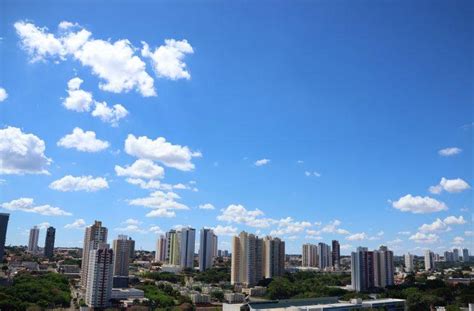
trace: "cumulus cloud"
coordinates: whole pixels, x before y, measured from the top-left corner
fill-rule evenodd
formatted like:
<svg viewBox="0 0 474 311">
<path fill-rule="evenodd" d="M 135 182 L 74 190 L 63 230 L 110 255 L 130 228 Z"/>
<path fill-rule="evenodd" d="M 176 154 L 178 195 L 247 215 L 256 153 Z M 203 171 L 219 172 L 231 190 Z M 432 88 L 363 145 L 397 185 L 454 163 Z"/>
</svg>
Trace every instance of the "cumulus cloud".
<svg viewBox="0 0 474 311">
<path fill-rule="evenodd" d="M 91 192 L 95 192 L 109 187 L 106 179 L 102 177 L 85 176 L 76 176 L 67 175 L 62 178 L 51 183 L 49 187 L 52 189 L 64 192 L 81 191 Z"/>
<path fill-rule="evenodd" d="M 463 216 L 456 217 L 454 216 L 449 216 L 444 219 L 444 223 L 448 225 L 461 225 L 466 223 L 466 221 Z"/>
<path fill-rule="evenodd" d="M 44 154 L 45 150 L 45 142 L 33 134 L 24 133 L 21 129 L 13 127 L 8 127 L 0 130 L 0 174 L 16 174 L 20 175 L 25 174 L 49 174 L 47 168 L 52 161 Z"/>
<path fill-rule="evenodd" d="M 368 235 L 364 232 L 360 232 L 362 233 L 358 233 L 352 234 L 346 237 L 347 240 L 352 241 L 357 241 L 369 239 Z"/>
<path fill-rule="evenodd" d="M 456 193 L 461 192 L 470 188 L 470 186 L 467 182 L 460 178 L 452 179 L 447 179 L 443 177 L 438 185 L 429 187 L 429 191 L 434 194 L 438 194 L 442 192 L 443 190 L 452 193 Z"/>
<path fill-rule="evenodd" d="M 341 225 L 341 221 L 338 220 L 334 220 L 330 222 L 321 229 L 320 232 L 325 233 L 335 233 L 343 235 L 345 235 L 349 234 L 349 231 L 338 227 Z"/>
<path fill-rule="evenodd" d="M 57 145 L 66 148 L 73 148 L 79 151 L 86 152 L 98 152 L 108 148 L 110 144 L 106 141 L 103 141 L 96 138 L 96 133 L 92 131 L 84 131 L 79 127 L 74 128 L 72 133 L 67 135 L 63 137 L 58 141 Z"/>
<path fill-rule="evenodd" d="M 111 107 L 108 106 L 106 102 L 95 102 L 95 108 L 92 112 L 92 116 L 97 117 L 102 121 L 110 124 L 114 127 L 118 126 L 119 120 L 127 116 L 129 112 L 122 105 L 116 104 Z"/>
<path fill-rule="evenodd" d="M 80 89 L 80 87 L 83 82 L 83 80 L 77 77 L 75 77 L 68 82 L 68 96 L 63 101 L 63 105 L 66 109 L 71 110 L 78 112 L 89 112 L 93 103 L 93 98 L 91 93 Z"/>
<path fill-rule="evenodd" d="M 8 97 L 8 93 L 7 92 L 4 88 L 0 87 L 0 102 L 1 102 L 5 101 Z"/>
<path fill-rule="evenodd" d="M 446 231 L 450 230 L 449 226 L 443 221 L 442 220 L 438 218 L 433 223 L 429 224 L 423 224 L 423 225 L 419 227 L 419 230 L 423 232 L 438 231 Z"/>
<path fill-rule="evenodd" d="M 254 162 L 254 165 L 258 167 L 266 165 L 272 160 L 264 158 L 259 160 L 258 160 Z"/>
<path fill-rule="evenodd" d="M 72 214 L 63 210 L 59 208 L 48 205 L 35 205 L 33 198 L 18 198 L 20 199 L 13 200 L 9 202 L 1 203 L 1 207 L 8 210 L 17 211 L 22 211 L 31 213 L 35 213 L 47 216 L 68 216 Z"/>
<path fill-rule="evenodd" d="M 459 236 L 457 236 L 453 238 L 453 240 L 452 244 L 457 245 L 462 245 L 464 242 L 464 238 Z"/>
<path fill-rule="evenodd" d="M 432 244 L 438 242 L 439 238 L 438 235 L 437 235 L 433 233 L 428 234 L 426 233 L 418 232 L 415 234 L 410 236 L 409 239 L 410 240 L 414 241 L 416 243 L 421 243 Z"/>
<path fill-rule="evenodd" d="M 235 227 L 229 226 L 216 225 L 218 226 L 212 228 L 212 229 L 216 235 L 221 236 L 233 236 L 237 235 L 237 230 L 239 230 Z"/>
<path fill-rule="evenodd" d="M 212 204 L 208 203 L 204 204 L 202 204 L 198 206 L 199 209 L 210 210 L 214 210 L 215 208 Z"/>
<path fill-rule="evenodd" d="M 160 166 L 153 163 L 153 161 L 145 159 L 138 159 L 130 166 L 123 167 L 116 165 L 115 167 L 115 171 L 118 176 L 125 176 L 130 177 L 135 179 L 139 179 L 143 178 L 145 179 L 164 178 L 164 169 Z"/>
<path fill-rule="evenodd" d="M 130 205 L 147 207 L 152 209 L 154 209 L 145 216 L 149 217 L 175 217 L 176 215 L 174 211 L 177 210 L 189 210 L 189 207 L 177 201 L 180 197 L 177 193 L 171 192 L 155 191 L 147 197 L 139 198 L 128 201 Z"/>
<path fill-rule="evenodd" d="M 227 208 L 223 209 L 221 214 L 217 218 L 218 220 L 223 221 L 230 223 L 234 222 L 235 223 L 244 224 L 248 226 L 260 228 L 269 227 L 271 220 L 266 218 L 259 218 L 259 216 L 263 216 L 264 214 L 261 210 L 257 209 L 253 210 L 248 210 L 243 206 L 239 204 L 230 204 Z"/>
<path fill-rule="evenodd" d="M 462 152 L 462 149 L 455 147 L 447 147 L 449 148 L 445 148 L 438 151 L 438 154 L 444 157 L 448 157 L 451 156 L 456 155 Z"/>
<path fill-rule="evenodd" d="M 143 46 L 141 53 L 143 57 L 150 58 L 154 69 L 158 77 L 164 77 L 172 80 L 183 79 L 191 79 L 191 74 L 187 71 L 187 67 L 183 60 L 186 54 L 193 54 L 194 52 L 192 47 L 187 40 L 182 40 L 180 41 L 172 39 L 166 39 L 165 44 L 157 48 L 152 52 L 146 42 L 142 42 Z"/>
<path fill-rule="evenodd" d="M 69 229 L 84 229 L 86 227 L 86 223 L 84 219 L 76 219 L 73 223 L 64 225 L 64 228 Z"/>
<path fill-rule="evenodd" d="M 437 212 L 442 211 L 448 209 L 445 203 L 429 197 L 413 196 L 411 194 L 407 194 L 396 201 L 392 202 L 392 206 L 397 209 L 403 212 L 411 212 L 416 214 Z"/>
<path fill-rule="evenodd" d="M 118 227 L 114 229 L 117 231 L 133 233 L 138 233 L 142 234 L 147 233 L 147 230 L 144 229 L 139 226 L 139 222 L 137 223 L 127 223 L 127 221 L 123 223 L 127 226 L 122 227 Z M 130 218 L 128 221 L 131 220 Z"/>
<path fill-rule="evenodd" d="M 311 172 L 312 171 L 305 171 L 305 176 L 310 177 L 310 176 L 321 177 L 321 174 L 319 172 L 315 171 Z"/>
<path fill-rule="evenodd" d="M 146 180 L 139 178 L 127 178 L 126 181 L 132 185 L 136 185 L 143 189 L 152 190 L 162 190 L 166 191 L 179 190 L 184 190 L 182 189 L 188 190 L 197 191 L 197 188 L 191 188 L 190 186 L 179 183 L 172 185 L 174 184 L 163 183 L 158 180 L 154 180 L 154 179 L 146 181 Z"/>
<path fill-rule="evenodd" d="M 131 134 L 129 134 L 125 142 L 125 150 L 127 154 L 140 158 L 161 162 L 166 166 L 178 169 L 178 170 L 187 171 L 193 170 L 196 166 L 190 161 L 195 157 L 200 157 L 203 155 L 199 152 L 193 152 L 186 146 L 174 145 L 169 142 L 168 143 L 164 137 L 158 137 L 157 139 L 153 140 L 145 136 L 138 137 L 138 138 Z"/>
</svg>

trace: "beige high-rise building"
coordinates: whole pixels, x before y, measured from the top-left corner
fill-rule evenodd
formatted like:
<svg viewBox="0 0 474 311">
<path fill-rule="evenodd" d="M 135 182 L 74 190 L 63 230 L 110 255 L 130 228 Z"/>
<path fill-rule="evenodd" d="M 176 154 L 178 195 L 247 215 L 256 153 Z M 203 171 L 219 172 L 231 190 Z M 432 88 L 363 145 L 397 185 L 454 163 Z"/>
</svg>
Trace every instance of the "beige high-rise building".
<svg viewBox="0 0 474 311">
<path fill-rule="evenodd" d="M 180 232 L 179 232 L 175 230 L 170 230 L 170 231 L 166 233 L 167 253 L 167 262 L 171 265 L 180 265 Z"/>
<path fill-rule="evenodd" d="M 81 286 L 86 288 L 88 273 L 90 251 L 97 249 L 100 243 L 107 243 L 107 232 L 108 232 L 106 227 L 102 227 L 102 222 L 96 220 L 94 224 L 86 228 L 85 233 L 83 246 L 81 278 Z"/>
<path fill-rule="evenodd" d="M 113 241 L 114 266 L 113 271 L 113 276 L 128 276 L 129 274 L 130 250 L 132 247 L 132 240 L 128 239 L 127 235 L 119 235 L 117 239 Z"/>
<path fill-rule="evenodd" d="M 305 267 L 317 267 L 318 263 L 317 250 L 317 245 L 316 245 L 308 243 L 302 245 L 302 266 Z"/>
<path fill-rule="evenodd" d="M 241 284 L 245 286 L 252 286 L 265 277 L 269 277 L 282 274 L 284 269 L 284 242 L 277 238 L 273 238 L 269 237 L 264 240 L 259 238 L 253 234 L 249 234 L 244 231 L 237 236 L 233 237 L 232 244 L 231 284 Z"/>
<path fill-rule="evenodd" d="M 112 302 L 110 302 L 113 283 L 113 277 L 112 273 L 113 267 L 113 250 L 110 249 L 108 244 L 103 243 L 99 243 L 95 249 L 91 250 L 89 254 L 88 271 L 88 278 L 86 283 L 85 302 L 89 307 L 93 308 L 102 309 L 110 306 Z"/>
<path fill-rule="evenodd" d="M 414 266 L 414 255 L 408 253 L 404 255 L 405 267 L 405 271 L 411 273 L 409 272 L 413 272 Z"/>
<path fill-rule="evenodd" d="M 158 238 L 157 243 L 155 258 L 155 261 L 158 262 L 165 262 L 166 258 L 166 239 L 164 235 L 162 235 Z"/>
</svg>

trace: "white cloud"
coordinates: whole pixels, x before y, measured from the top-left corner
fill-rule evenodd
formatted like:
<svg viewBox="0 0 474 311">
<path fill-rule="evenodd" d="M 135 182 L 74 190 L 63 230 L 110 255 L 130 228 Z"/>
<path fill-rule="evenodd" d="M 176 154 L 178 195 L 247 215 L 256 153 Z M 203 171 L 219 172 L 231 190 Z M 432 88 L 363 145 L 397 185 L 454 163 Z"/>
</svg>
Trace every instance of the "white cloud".
<svg viewBox="0 0 474 311">
<path fill-rule="evenodd" d="M 149 232 L 151 232 L 155 234 L 162 234 L 163 232 L 163 230 L 158 226 L 152 226 L 149 228 Z"/>
<path fill-rule="evenodd" d="M 52 225 L 48 222 L 44 222 L 37 224 L 37 227 L 42 230 L 44 230 L 51 226 Z"/>
<path fill-rule="evenodd" d="M 117 231 L 133 233 L 139 233 L 143 234 L 147 232 L 147 230 L 145 230 L 139 227 L 138 225 L 134 224 L 129 224 L 124 227 L 118 227 L 114 229 Z"/>
<path fill-rule="evenodd" d="M 342 244 L 341 246 L 340 244 L 340 249 L 343 250 L 348 250 L 353 249 L 353 246 L 350 244 Z"/>
<path fill-rule="evenodd" d="M 229 226 L 216 225 L 218 226 L 212 228 L 215 234 L 219 236 L 233 236 L 237 235 L 237 230 L 239 230 L 235 227 Z"/>
<path fill-rule="evenodd" d="M 410 240 L 414 241 L 416 243 L 421 243 L 432 244 L 438 242 L 439 238 L 438 235 L 437 235 L 433 233 L 430 234 L 418 232 L 415 234 L 410 236 L 409 239 Z"/>
<path fill-rule="evenodd" d="M 115 171 L 118 176 L 125 176 L 135 178 L 143 178 L 147 179 L 162 178 L 164 177 L 164 169 L 160 166 L 153 163 L 153 161 L 145 159 L 138 159 L 130 166 L 124 168 L 120 166 L 116 165 L 115 167 Z"/>
<path fill-rule="evenodd" d="M 57 36 L 48 32 L 47 28 L 40 28 L 31 23 L 17 21 L 14 25 L 23 47 L 29 54 L 32 62 L 43 61 L 48 58 L 64 60 L 69 56 L 78 61 L 84 66 L 91 68 L 93 74 L 102 79 L 99 87 L 104 90 L 116 93 L 127 92 L 131 90 L 136 90 L 144 96 L 155 96 L 154 80 L 146 71 L 146 65 L 135 53 L 135 47 L 127 40 L 120 40 L 113 42 L 95 39 L 91 39 L 91 33 L 78 25 L 70 22 L 60 22 L 59 27 L 60 31 Z"/>
<path fill-rule="evenodd" d="M 448 209 L 445 203 L 441 202 L 429 197 L 413 196 L 411 194 L 407 194 L 399 199 L 398 201 L 392 202 L 392 206 L 397 209 L 403 212 L 411 212 L 416 214 L 425 213 L 429 213 L 442 211 Z"/>
<path fill-rule="evenodd" d="M 1 102 L 5 101 L 8 97 L 8 94 L 4 88 L 0 87 L 0 102 Z"/>
<path fill-rule="evenodd" d="M 423 224 L 420 228 L 419 226 L 419 230 L 423 232 L 440 231 L 445 231 L 449 230 L 449 226 L 442 221 L 442 220 L 438 218 L 431 224 Z"/>
<path fill-rule="evenodd" d="M 403 240 L 399 238 L 397 238 L 393 240 L 387 242 L 387 244 L 391 245 L 395 244 L 399 244 L 403 242 Z"/>
<path fill-rule="evenodd" d="M 84 219 L 76 219 L 73 223 L 64 225 L 64 228 L 69 229 L 84 229 L 86 227 L 86 223 Z"/>
<path fill-rule="evenodd" d="M 20 199 L 13 200 L 9 202 L 1 203 L 1 207 L 8 210 L 16 211 L 16 210 L 25 212 L 36 213 L 47 216 L 68 216 L 72 214 L 63 210 L 59 208 L 48 205 L 38 205 L 40 206 L 34 204 L 34 200 L 31 198 L 18 198 Z"/>
<path fill-rule="evenodd" d="M 130 218 L 126 220 L 122 223 L 129 225 L 138 225 L 142 223 L 141 221 L 131 218 Z"/>
<path fill-rule="evenodd" d="M 109 187 L 106 179 L 102 177 L 85 176 L 81 176 L 75 177 L 76 176 L 67 175 L 62 178 L 51 183 L 49 187 L 52 189 L 64 192 L 78 191 L 95 192 Z"/>
<path fill-rule="evenodd" d="M 129 112 L 126 109 L 126 108 L 119 104 L 116 104 L 111 107 L 108 106 L 106 102 L 95 102 L 95 108 L 92 112 L 92 116 L 100 118 L 101 121 L 111 124 L 114 127 L 118 126 L 118 121 L 123 118 L 127 116 Z"/>
<path fill-rule="evenodd" d="M 64 98 L 63 104 L 68 110 L 72 110 L 78 112 L 89 112 L 93 103 L 93 98 L 91 93 L 80 89 L 80 87 L 83 82 L 83 80 L 77 77 L 76 77 L 68 81 L 68 97 Z"/>
<path fill-rule="evenodd" d="M 299 222 L 294 220 L 290 217 L 286 217 L 277 221 L 271 221 L 274 223 L 279 227 L 275 230 L 271 230 L 270 235 L 284 235 L 298 233 L 302 232 L 307 228 L 311 226 L 311 222 L 303 221 Z"/>
<path fill-rule="evenodd" d="M 258 167 L 268 164 L 271 160 L 269 159 L 263 158 L 265 159 L 261 159 L 254 162 L 254 165 Z"/>
<path fill-rule="evenodd" d="M 365 240 L 369 238 L 365 232 L 360 232 L 362 233 L 358 233 L 352 234 L 346 237 L 346 240 L 352 241 L 356 241 Z"/>
<path fill-rule="evenodd" d="M 103 141 L 96 138 L 96 133 L 92 131 L 84 131 L 79 127 L 74 128 L 72 133 L 65 136 L 58 141 L 57 145 L 66 148 L 73 148 L 79 151 L 86 152 L 98 152 L 108 148 L 110 144 L 106 141 Z"/>
<path fill-rule="evenodd" d="M 462 149 L 455 147 L 448 147 L 450 148 L 445 148 L 438 151 L 439 155 L 446 157 L 456 155 L 462 152 Z"/>
<path fill-rule="evenodd" d="M 397 233 L 400 235 L 409 235 L 412 233 L 409 231 L 401 231 Z"/>
<path fill-rule="evenodd" d="M 305 171 L 305 176 L 310 177 L 310 176 L 321 177 L 321 174 L 320 173 L 316 171 L 312 172 L 308 171 Z"/>
<path fill-rule="evenodd" d="M 193 54 L 194 52 L 192 46 L 185 40 L 179 41 L 172 39 L 166 39 L 165 44 L 157 48 L 152 52 L 146 42 L 142 42 L 143 46 L 141 53 L 143 57 L 146 57 L 151 59 L 153 67 L 157 76 L 167 78 L 172 80 L 183 79 L 190 79 L 192 75 L 187 71 L 186 64 L 183 60 L 186 54 Z"/>
<path fill-rule="evenodd" d="M 125 142 L 125 150 L 127 154 L 140 158 L 158 161 L 169 167 L 172 167 L 184 171 L 188 171 L 193 170 L 195 166 L 191 161 L 193 157 L 200 157 L 203 155 L 199 152 L 193 152 L 186 146 L 174 145 L 169 142 L 168 143 L 164 137 L 158 137 L 157 139 L 153 140 L 145 136 L 138 137 L 138 138 L 131 134 L 129 134 Z"/>
<path fill-rule="evenodd" d="M 264 214 L 261 210 L 257 209 L 253 210 L 248 210 L 242 205 L 231 204 L 225 209 L 223 209 L 221 214 L 216 218 L 221 221 L 225 221 L 229 223 L 233 223 L 244 224 L 248 226 L 259 228 L 270 227 L 270 219 L 263 218 L 259 218 L 259 216 L 263 216 Z"/>
<path fill-rule="evenodd" d="M 176 217 L 174 210 L 189 210 L 189 207 L 175 200 L 180 199 L 179 195 L 173 192 L 169 192 L 155 191 L 147 197 L 134 199 L 129 201 L 130 205 L 138 206 L 142 206 L 154 209 L 145 216 L 150 217 Z"/>
<path fill-rule="evenodd" d="M 455 245 L 460 245 L 464 243 L 464 238 L 459 236 L 453 238 L 453 242 L 451 242 Z"/>
<path fill-rule="evenodd" d="M 52 160 L 46 157 L 44 153 L 45 149 L 45 142 L 33 134 L 25 134 L 21 129 L 13 127 L 8 127 L 0 130 L 0 174 L 49 174 L 46 168 L 49 166 Z"/>
<path fill-rule="evenodd" d="M 470 188 L 469 184 L 467 182 L 460 178 L 452 179 L 450 180 L 443 177 L 438 185 L 429 187 L 429 191 L 434 194 L 438 194 L 442 192 L 443 190 L 452 193 L 456 193 L 461 192 Z"/>
<path fill-rule="evenodd" d="M 456 218 L 455 216 L 449 216 L 444 219 L 444 223 L 450 225 L 461 225 L 466 223 L 466 221 L 463 216 L 460 216 Z"/>
<path fill-rule="evenodd" d="M 210 210 L 214 210 L 215 208 L 212 204 L 208 203 L 204 204 L 202 204 L 198 206 L 199 209 Z"/>
<path fill-rule="evenodd" d="M 334 220 L 330 222 L 321 229 L 320 232 L 325 233 L 335 233 L 343 235 L 345 235 L 349 234 L 349 231 L 338 227 L 341 225 L 341 221 L 338 220 Z"/>
<path fill-rule="evenodd" d="M 154 217 L 167 218 L 171 218 L 176 217 L 176 213 L 173 211 L 168 210 L 159 208 L 160 209 L 155 209 L 146 214 L 146 217 Z"/>
</svg>

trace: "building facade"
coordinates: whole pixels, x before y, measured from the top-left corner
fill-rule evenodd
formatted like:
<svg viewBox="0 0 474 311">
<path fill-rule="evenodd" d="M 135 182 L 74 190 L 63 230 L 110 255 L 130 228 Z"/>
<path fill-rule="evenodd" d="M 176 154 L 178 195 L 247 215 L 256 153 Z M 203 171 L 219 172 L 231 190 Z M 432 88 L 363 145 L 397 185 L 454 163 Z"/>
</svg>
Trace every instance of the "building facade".
<svg viewBox="0 0 474 311">
<path fill-rule="evenodd" d="M 113 276 L 122 276 L 127 277 L 129 274 L 130 250 L 132 247 L 132 241 L 135 242 L 129 238 L 125 235 L 119 235 L 117 239 L 113 241 L 113 251 L 114 257 Z"/>
<path fill-rule="evenodd" d="M 413 272 L 414 268 L 414 255 L 408 253 L 404 255 L 405 267 L 405 271 L 409 273 Z"/>
<path fill-rule="evenodd" d="M 200 237 L 199 260 L 199 270 L 204 271 L 212 267 L 214 255 L 214 251 L 215 247 L 214 245 L 217 241 L 217 239 L 212 229 L 202 228 L 200 232 Z"/>
<path fill-rule="evenodd" d="M 156 250 L 155 257 L 155 261 L 158 262 L 164 263 L 166 260 L 166 248 L 167 250 L 166 238 L 164 235 L 160 235 L 160 236 L 157 240 Z"/>
<path fill-rule="evenodd" d="M 276 276 L 280 276 L 284 274 L 285 268 L 285 242 L 278 238 L 273 238 L 268 236 L 263 239 L 263 248 L 262 252 L 263 258 L 263 278 L 272 278 Z"/>
<path fill-rule="evenodd" d="M 194 268 L 195 239 L 195 229 L 188 227 L 181 229 L 180 240 L 179 245 L 180 243 L 180 265 L 182 269 L 190 268 Z"/>
<path fill-rule="evenodd" d="M 332 240 L 332 263 L 331 261 L 332 266 L 336 269 L 339 269 L 340 265 L 340 245 L 339 241 L 335 240 Z"/>
<path fill-rule="evenodd" d="M 7 213 L 0 213 L 0 260 L 2 260 L 4 256 L 5 252 L 5 245 L 7 230 L 9 218 L 9 214 Z"/>
<path fill-rule="evenodd" d="M 28 252 L 33 253 L 37 253 L 38 251 L 38 244 L 39 232 L 39 228 L 36 226 L 34 226 L 34 227 L 30 229 L 29 239 L 28 246 Z"/>
<path fill-rule="evenodd" d="M 52 258 L 54 254 L 55 236 L 55 231 L 56 231 L 54 227 L 48 227 L 46 233 L 45 242 L 44 253 L 45 257 L 50 258 Z"/>
<path fill-rule="evenodd" d="M 110 299 L 111 299 L 113 276 L 113 250 L 109 248 L 108 244 L 100 243 L 95 249 L 90 250 L 88 265 L 88 275 L 86 285 L 85 302 L 89 307 L 101 309 L 109 307 L 111 304 Z M 129 254 L 127 253 L 127 258 Z"/>
<path fill-rule="evenodd" d="M 108 231 L 106 227 L 103 227 L 101 221 L 95 221 L 94 224 L 86 228 L 84 238 L 82 258 L 81 282 L 81 286 L 85 287 L 87 285 L 87 281 L 89 264 L 89 256 L 91 251 L 97 249 L 99 245 L 107 242 L 107 235 Z"/>
<path fill-rule="evenodd" d="M 434 264 L 434 253 L 429 250 L 425 250 L 424 258 L 425 270 L 426 271 L 430 271 L 434 270 L 435 265 Z"/>
<path fill-rule="evenodd" d="M 318 265 L 317 249 L 317 245 L 307 243 L 302 245 L 302 266 L 305 267 L 317 267 Z"/>
<path fill-rule="evenodd" d="M 318 266 L 320 270 L 324 270 L 330 267 L 331 267 L 331 251 L 330 246 L 324 243 L 320 242 L 317 249 L 318 251 Z"/>
</svg>

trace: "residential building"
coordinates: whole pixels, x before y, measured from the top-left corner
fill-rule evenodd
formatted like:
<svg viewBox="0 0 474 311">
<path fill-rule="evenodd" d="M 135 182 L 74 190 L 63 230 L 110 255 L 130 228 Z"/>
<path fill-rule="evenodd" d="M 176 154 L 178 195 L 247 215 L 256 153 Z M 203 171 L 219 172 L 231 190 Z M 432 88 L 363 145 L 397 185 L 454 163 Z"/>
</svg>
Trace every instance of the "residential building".
<svg viewBox="0 0 474 311">
<path fill-rule="evenodd" d="M 353 289 L 358 292 L 367 290 L 374 287 L 374 259 L 373 252 L 369 251 L 366 247 L 359 247 L 356 252 L 351 252 L 351 281 Z"/>
<path fill-rule="evenodd" d="M 335 240 L 332 240 L 332 261 L 331 263 L 332 265 L 336 270 L 339 269 L 340 263 L 340 245 L 339 241 Z"/>
<path fill-rule="evenodd" d="M 414 268 L 414 255 L 408 253 L 404 255 L 405 267 L 405 271 L 409 273 L 413 272 Z"/>
<path fill-rule="evenodd" d="M 130 254 L 129 256 L 131 260 L 132 262 L 135 256 L 135 240 L 133 240 L 130 236 L 129 238 L 129 250 Z"/>
<path fill-rule="evenodd" d="M 54 254 L 55 236 L 55 228 L 53 227 L 48 227 L 46 233 L 45 242 L 44 253 L 45 257 L 50 258 L 52 258 Z"/>
<path fill-rule="evenodd" d="M 394 269 L 393 252 L 389 250 L 386 246 L 380 246 L 379 250 L 373 251 L 374 257 L 374 286 L 384 288 L 394 284 Z"/>
<path fill-rule="evenodd" d="M 199 270 L 204 271 L 212 267 L 213 261 L 214 244 L 216 240 L 214 239 L 215 235 L 211 229 L 206 228 L 202 228 L 200 232 L 200 237 L 199 260 Z"/>
<path fill-rule="evenodd" d="M 316 245 L 308 243 L 302 245 L 302 266 L 305 267 L 317 267 L 318 263 L 317 250 L 317 245 Z"/>
<path fill-rule="evenodd" d="M 174 265 L 176 266 L 180 265 L 180 233 L 175 230 L 170 230 L 170 231 L 166 233 L 166 260 L 170 265 Z"/>
<path fill-rule="evenodd" d="M 463 252 L 462 258 L 463 262 L 468 262 L 470 261 L 469 250 L 466 248 L 465 248 L 462 250 Z"/>
<path fill-rule="evenodd" d="M 113 276 L 122 276 L 127 277 L 129 274 L 130 250 L 132 246 L 132 241 L 134 244 L 134 240 L 128 239 L 128 235 L 119 235 L 118 238 L 113 241 L 114 266 L 113 271 Z"/>
<path fill-rule="evenodd" d="M 87 281 L 89 265 L 89 256 L 91 251 L 97 249 L 99 245 L 107 242 L 107 235 L 108 231 L 106 227 L 103 227 L 101 221 L 95 221 L 94 224 L 86 228 L 84 238 L 82 257 L 81 285 L 81 286 L 85 287 L 87 285 Z"/>
<path fill-rule="evenodd" d="M 213 231 L 213 236 L 212 241 L 213 239 L 212 248 L 212 255 L 213 259 L 217 257 L 218 257 L 218 237 Z"/>
<path fill-rule="evenodd" d="M 99 243 L 96 247 L 90 250 L 88 261 L 88 272 L 85 295 L 85 303 L 92 308 L 106 308 L 110 306 L 110 302 L 112 290 L 113 275 L 113 250 L 109 248 L 109 245 L 104 243 Z M 126 258 L 129 254 L 128 252 Z"/>
<path fill-rule="evenodd" d="M 28 252 L 33 253 L 37 253 L 38 251 L 38 244 L 39 232 L 39 228 L 36 226 L 34 226 L 34 227 L 30 229 L 29 239 L 28 248 Z"/>
<path fill-rule="evenodd" d="M 273 238 L 268 236 L 263 239 L 263 248 L 262 252 L 263 260 L 263 278 L 272 278 L 276 276 L 280 276 L 284 274 L 285 268 L 284 264 L 285 258 L 285 242 L 278 238 Z"/>
<path fill-rule="evenodd" d="M 435 265 L 434 264 L 434 253 L 429 250 L 425 250 L 424 258 L 425 270 L 426 271 L 430 271 L 434 270 Z"/>
<path fill-rule="evenodd" d="M 453 260 L 454 262 L 458 262 L 460 261 L 459 250 L 460 249 L 454 248 L 453 251 Z"/>
<path fill-rule="evenodd" d="M 8 225 L 9 217 L 10 214 L 6 213 L 0 213 L 0 260 L 2 260 L 4 256 L 5 252 L 5 245 L 7 230 Z"/>
<path fill-rule="evenodd" d="M 263 243 L 261 239 L 252 234 L 249 234 L 243 230 L 238 237 L 233 237 L 233 246 L 231 268 L 231 284 L 242 284 L 246 286 L 255 285 L 257 281 L 261 280 L 263 275 L 262 270 L 263 262 L 262 253 Z"/>
<path fill-rule="evenodd" d="M 456 261 L 454 259 L 454 253 L 449 251 L 445 251 L 444 254 L 444 261 L 447 262 L 452 262 Z"/>
<path fill-rule="evenodd" d="M 320 270 L 324 270 L 331 266 L 331 251 L 330 246 L 324 243 L 320 242 L 317 249 L 318 253 L 318 266 Z"/>
<path fill-rule="evenodd" d="M 180 242 L 180 265 L 182 269 L 189 268 L 194 268 L 195 239 L 195 228 L 186 227 L 181 229 Z"/>
<path fill-rule="evenodd" d="M 158 262 L 164 263 L 166 260 L 166 238 L 164 235 L 160 235 L 160 236 L 157 241 L 155 257 L 155 261 Z"/>
</svg>

